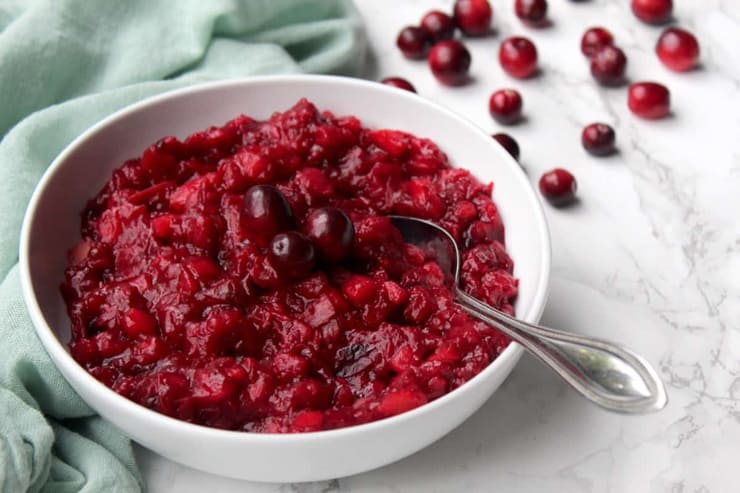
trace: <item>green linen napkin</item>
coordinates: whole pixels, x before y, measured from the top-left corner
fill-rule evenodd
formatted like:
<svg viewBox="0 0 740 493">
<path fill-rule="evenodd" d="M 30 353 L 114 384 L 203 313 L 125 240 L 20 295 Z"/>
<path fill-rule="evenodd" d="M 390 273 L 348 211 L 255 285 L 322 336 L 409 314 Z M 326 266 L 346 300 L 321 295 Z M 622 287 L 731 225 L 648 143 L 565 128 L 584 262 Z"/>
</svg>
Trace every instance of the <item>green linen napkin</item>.
<svg viewBox="0 0 740 493">
<path fill-rule="evenodd" d="M 149 96 L 200 81 L 264 74 L 306 72 L 352 73 L 363 63 L 364 46 L 360 20 L 349 0 L 0 0 L 0 211 L 0 413 L 0 493 L 31 491 L 66 492 L 140 492 L 141 482 L 128 439 L 92 411 L 71 389 L 54 367 L 38 341 L 21 298 L 17 265 L 18 238 L 23 213 L 35 185 L 50 162 L 73 138 L 111 112 Z"/>
</svg>

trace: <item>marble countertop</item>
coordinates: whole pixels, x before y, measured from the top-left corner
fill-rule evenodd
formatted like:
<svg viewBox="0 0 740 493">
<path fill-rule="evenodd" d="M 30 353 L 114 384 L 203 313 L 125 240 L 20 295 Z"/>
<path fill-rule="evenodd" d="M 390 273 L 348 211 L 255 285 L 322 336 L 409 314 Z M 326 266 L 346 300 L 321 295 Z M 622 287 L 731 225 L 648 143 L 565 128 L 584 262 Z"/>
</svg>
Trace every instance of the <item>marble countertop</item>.
<svg viewBox="0 0 740 493">
<path fill-rule="evenodd" d="M 702 46 L 702 68 L 687 74 L 672 74 L 659 63 L 652 49 L 661 29 L 640 23 L 630 13 L 627 0 L 550 1 L 552 27 L 538 30 L 524 27 L 513 14 L 513 0 L 494 0 L 496 36 L 466 42 L 473 56 L 471 85 L 452 89 L 438 85 L 424 63 L 405 61 L 395 47 L 396 32 L 432 8 L 450 9 L 452 0 L 358 0 L 372 48 L 367 77 L 406 76 L 421 94 L 463 114 L 488 131 L 506 131 L 515 136 L 522 148 L 522 162 L 534 184 L 542 172 L 556 166 L 572 170 L 579 183 L 580 205 L 563 210 L 546 207 L 553 243 L 552 291 L 542 320 L 546 324 L 627 344 L 655 363 L 666 383 L 671 403 L 660 413 L 636 418 L 605 413 L 580 398 L 531 357 L 525 356 L 499 391 L 470 419 L 439 442 L 398 463 L 362 475 L 314 484 L 270 485 L 228 480 L 185 468 L 138 447 L 136 453 L 151 492 L 433 492 L 702 492 L 738 491 L 735 469 L 740 455 L 740 68 L 740 3 L 736 0 L 675 0 L 677 23 L 695 32 Z M 596 86 L 579 51 L 580 34 L 590 25 L 608 26 L 628 56 L 628 78 L 665 82 L 672 92 L 673 117 L 657 122 L 638 121 L 626 108 L 626 88 L 606 89 Z M 517 81 L 505 76 L 497 61 L 497 48 L 503 37 L 521 33 L 536 41 L 543 74 L 531 80 Z M 511 128 L 498 127 L 486 112 L 489 93 L 499 87 L 515 87 L 524 94 L 526 122 Z M 619 154 L 606 158 L 590 158 L 580 146 L 580 128 L 591 121 L 607 121 L 617 130 Z"/>
</svg>

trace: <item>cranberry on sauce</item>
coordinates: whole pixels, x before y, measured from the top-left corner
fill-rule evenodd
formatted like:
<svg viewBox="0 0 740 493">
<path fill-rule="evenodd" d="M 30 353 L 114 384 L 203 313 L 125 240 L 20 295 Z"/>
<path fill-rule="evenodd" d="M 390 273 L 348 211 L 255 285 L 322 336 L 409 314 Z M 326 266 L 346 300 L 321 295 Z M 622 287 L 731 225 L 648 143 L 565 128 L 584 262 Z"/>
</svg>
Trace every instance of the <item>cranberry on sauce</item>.
<svg viewBox="0 0 740 493">
<path fill-rule="evenodd" d="M 403 78 L 399 77 L 389 77 L 381 80 L 381 83 L 411 92 L 417 92 L 414 86 L 407 80 Z"/>
<path fill-rule="evenodd" d="M 577 184 L 573 175 L 565 169 L 557 168 L 544 173 L 539 180 L 539 188 L 542 195 L 553 205 L 558 207 L 568 205 L 574 201 L 577 188 Z"/>
<path fill-rule="evenodd" d="M 515 123 L 521 118 L 523 105 L 522 98 L 519 92 L 513 89 L 501 89 L 493 92 L 489 99 L 489 111 L 492 117 L 501 124 L 511 124 Z"/>
<path fill-rule="evenodd" d="M 624 75 L 627 63 L 627 58 L 622 50 L 612 45 L 608 45 L 599 49 L 592 57 L 590 67 L 591 73 L 595 80 L 601 84 L 607 86 L 616 86 L 624 83 Z"/>
<path fill-rule="evenodd" d="M 670 112 L 670 92 L 664 85 L 653 82 L 641 82 L 630 85 L 628 92 L 628 105 L 632 113 L 643 118 L 650 119 L 658 119 L 667 116 Z"/>
<path fill-rule="evenodd" d="M 616 134 L 612 127 L 603 123 L 592 123 L 583 128 L 581 141 L 584 149 L 594 156 L 604 156 L 613 153 L 615 149 Z"/>
<path fill-rule="evenodd" d="M 423 59 L 427 54 L 432 44 L 432 40 L 429 36 L 426 31 L 419 27 L 413 26 L 407 26 L 400 31 L 396 41 L 397 46 L 406 58 L 413 59 Z"/>
<path fill-rule="evenodd" d="M 501 44 L 499 51 L 499 60 L 502 67 L 510 76 L 517 78 L 527 78 L 534 74 L 537 69 L 537 51 L 535 46 L 529 39 L 522 37 L 510 37 Z"/>
<path fill-rule="evenodd" d="M 438 10 L 433 10 L 424 15 L 421 20 L 420 26 L 429 36 L 434 42 L 452 39 L 456 27 L 454 19 L 445 13 Z"/>
<path fill-rule="evenodd" d="M 312 211 L 307 217 L 305 221 L 304 231 L 307 237 L 312 240 L 321 260 L 328 263 L 339 263 L 349 255 L 354 236 L 354 227 L 352 221 L 344 212 L 337 208 L 327 207 Z"/>
<path fill-rule="evenodd" d="M 471 62 L 471 57 L 469 52 L 463 44 L 455 40 L 447 40 L 435 44 L 429 54 L 428 60 L 431 71 L 438 81 L 446 85 L 454 86 L 464 84 L 468 79 L 468 73 Z"/>
<path fill-rule="evenodd" d="M 493 10 L 488 0 L 456 0 L 454 7 L 454 19 L 457 25 L 464 34 L 470 36 L 480 36 L 488 33 L 493 15 Z"/>
<path fill-rule="evenodd" d="M 520 154 L 520 150 L 519 146 L 517 142 L 514 138 L 507 134 L 503 133 L 497 133 L 491 136 L 518 162 Z"/>
<path fill-rule="evenodd" d="M 612 33 L 603 27 L 592 27 L 585 31 L 581 39 L 581 50 L 584 55 L 590 58 L 600 49 L 606 46 L 613 45 L 614 43 L 614 39 Z"/>
<path fill-rule="evenodd" d="M 295 231 L 288 231 L 274 236 L 271 241 L 268 250 L 271 263 L 279 273 L 293 279 L 298 279 L 306 277 L 313 269 L 315 265 L 315 249 L 311 240 L 302 234 Z"/>
<path fill-rule="evenodd" d="M 528 23 L 535 24 L 540 24 L 545 20 L 548 6 L 546 0 L 515 0 L 515 13 L 520 19 Z"/>
<path fill-rule="evenodd" d="M 672 70 L 680 72 L 687 71 L 695 67 L 699 59 L 700 51 L 699 44 L 695 36 L 682 28 L 671 27 L 664 30 L 658 40 L 656 47 L 656 53 L 663 64 Z"/>
<path fill-rule="evenodd" d="M 264 238 L 268 239 L 278 233 L 290 229 L 294 226 L 293 214 L 289 203 L 281 191 L 273 185 L 254 185 L 244 193 L 243 205 L 245 226 L 252 231 Z"/>
<path fill-rule="evenodd" d="M 631 4 L 631 8 L 635 16 L 647 23 L 654 24 L 661 24 L 666 22 L 671 19 L 673 5 L 672 4 L 672 0 L 632 0 Z"/>
</svg>

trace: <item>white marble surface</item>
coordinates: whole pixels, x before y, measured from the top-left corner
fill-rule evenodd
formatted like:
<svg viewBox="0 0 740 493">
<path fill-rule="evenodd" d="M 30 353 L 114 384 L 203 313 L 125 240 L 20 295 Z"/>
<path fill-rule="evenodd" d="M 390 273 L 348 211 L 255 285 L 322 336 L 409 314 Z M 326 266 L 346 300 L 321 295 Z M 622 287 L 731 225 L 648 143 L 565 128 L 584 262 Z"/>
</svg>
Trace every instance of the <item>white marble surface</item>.
<svg viewBox="0 0 740 493">
<path fill-rule="evenodd" d="M 542 171 L 559 165 L 572 170 L 579 180 L 581 204 L 565 211 L 546 207 L 554 246 L 552 292 L 543 320 L 551 325 L 627 343 L 657 365 L 667 384 L 671 404 L 661 413 L 643 417 L 626 417 L 602 412 L 578 397 L 532 359 L 526 356 L 494 397 L 464 425 L 434 445 L 399 463 L 362 475 L 317 484 L 263 485 L 220 478 L 181 467 L 138 447 L 137 454 L 151 492 L 445 492 L 449 491 L 550 492 L 738 492 L 735 468 L 740 457 L 740 87 L 740 2 L 736 0 L 675 0 L 677 22 L 696 32 L 702 45 L 702 69 L 686 74 L 674 74 L 663 68 L 651 50 L 661 28 L 645 26 L 630 14 L 627 0 L 550 1 L 552 27 L 540 30 L 525 28 L 512 13 L 513 0 L 494 0 L 496 36 L 468 42 L 472 53 L 474 82 L 465 88 L 447 89 L 435 83 L 425 64 L 405 61 L 393 46 L 397 31 L 434 7 L 450 8 L 451 0 L 358 0 L 375 56 L 369 73 L 374 77 L 398 75 L 410 78 L 421 94 L 457 110 L 490 131 L 499 129 L 487 114 L 487 97 L 493 89 L 509 86 L 519 89 L 525 98 L 526 123 L 507 129 L 522 145 L 522 161 L 534 184 Z M 629 57 L 628 75 L 631 80 L 652 79 L 666 83 L 673 93 L 673 118 L 657 122 L 639 121 L 627 112 L 625 89 L 601 89 L 593 82 L 577 45 L 584 28 L 599 24 L 610 28 Z M 524 34 L 536 41 L 543 74 L 533 80 L 515 81 L 503 74 L 495 57 L 500 40 L 511 34 Z M 604 159 L 590 158 L 580 147 L 580 127 L 593 121 L 609 121 L 617 131 L 620 154 Z"/>
</svg>

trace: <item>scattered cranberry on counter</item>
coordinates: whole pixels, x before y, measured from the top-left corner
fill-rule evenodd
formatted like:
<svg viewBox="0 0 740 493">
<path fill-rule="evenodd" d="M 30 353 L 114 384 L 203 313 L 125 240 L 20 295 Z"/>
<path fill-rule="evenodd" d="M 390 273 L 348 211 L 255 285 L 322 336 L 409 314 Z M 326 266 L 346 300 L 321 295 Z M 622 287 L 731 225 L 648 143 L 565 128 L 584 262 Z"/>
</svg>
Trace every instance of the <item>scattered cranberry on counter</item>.
<svg viewBox="0 0 740 493">
<path fill-rule="evenodd" d="M 317 251 L 319 258 L 324 262 L 331 264 L 339 263 L 349 255 L 354 236 L 354 227 L 352 221 L 342 210 L 332 207 L 313 210 L 306 218 L 304 229 L 306 236 L 312 240 Z"/>
<path fill-rule="evenodd" d="M 407 26 L 401 30 L 397 38 L 396 43 L 398 47 L 406 58 L 413 59 L 421 59 L 426 56 L 432 44 L 432 40 L 429 36 L 426 31 L 419 27 L 413 26 Z"/>
<path fill-rule="evenodd" d="M 613 45 L 614 43 L 614 39 L 612 33 L 603 27 L 592 27 L 585 31 L 581 40 L 581 50 L 584 55 L 590 58 L 600 49 L 606 46 Z"/>
<path fill-rule="evenodd" d="M 515 0 L 514 6 L 516 15 L 524 22 L 536 25 L 542 23 L 546 17 L 548 5 L 546 0 Z"/>
<path fill-rule="evenodd" d="M 437 10 L 433 10 L 424 15 L 420 22 L 420 26 L 434 42 L 452 39 L 456 28 L 454 19 L 445 13 Z"/>
<path fill-rule="evenodd" d="M 464 84 L 468 79 L 468 72 L 471 62 L 471 57 L 469 52 L 465 46 L 460 42 L 455 40 L 446 40 L 435 44 L 430 53 L 428 59 L 429 65 L 432 72 L 438 81 L 446 85 L 454 86 Z"/>
<path fill-rule="evenodd" d="M 671 27 L 664 30 L 659 39 L 656 46 L 656 53 L 663 64 L 672 70 L 680 72 L 687 71 L 693 68 L 697 64 L 700 53 L 699 43 L 694 35 L 682 28 Z"/>
<path fill-rule="evenodd" d="M 401 89 L 412 92 L 416 93 L 417 92 L 415 88 L 408 80 L 398 77 L 389 77 L 381 80 L 381 83 Z"/>
<path fill-rule="evenodd" d="M 652 24 L 659 24 L 667 22 L 670 18 L 672 14 L 672 0 L 632 0 L 631 7 L 634 15 L 644 22 Z"/>
<path fill-rule="evenodd" d="M 497 133 L 491 136 L 518 162 L 520 154 L 520 150 L 519 146 L 517 142 L 514 138 L 507 134 L 503 133 Z"/>
<path fill-rule="evenodd" d="M 519 92 L 513 89 L 501 89 L 492 93 L 489 99 L 489 111 L 492 117 L 498 122 L 504 124 L 512 124 L 518 121 L 521 117 L 523 104 L 521 96 Z"/>
<path fill-rule="evenodd" d="M 537 69 L 537 51 L 535 46 L 529 39 L 522 37 L 511 37 L 502 42 L 499 52 L 499 60 L 502 67 L 510 76 L 517 78 L 526 78 L 534 74 Z"/>
<path fill-rule="evenodd" d="M 648 119 L 657 119 L 662 118 L 668 115 L 670 111 L 670 92 L 664 85 L 653 82 L 640 82 L 630 85 L 628 92 L 628 105 L 631 111 L 638 116 Z"/>
<path fill-rule="evenodd" d="M 457 25 L 464 34 L 470 36 L 480 36 L 489 33 L 493 12 L 491 6 L 487 0 L 457 0 L 454 5 L 454 19 Z"/>
<path fill-rule="evenodd" d="M 615 149 L 615 145 L 616 135 L 614 129 L 609 125 L 602 123 L 593 123 L 588 125 L 583 129 L 581 139 L 584 149 L 591 154 L 597 156 L 604 156 L 613 153 Z"/>
<path fill-rule="evenodd" d="M 627 59 L 623 51 L 617 47 L 612 45 L 608 45 L 599 49 L 592 57 L 590 67 L 591 73 L 595 80 L 603 85 L 612 86 L 621 85 L 624 81 L 624 75 L 627 63 Z"/>
<path fill-rule="evenodd" d="M 542 195 L 553 205 L 558 207 L 568 205 L 574 201 L 577 188 L 577 184 L 573 175 L 565 169 L 557 168 L 543 174 L 539 181 L 539 188 Z"/>
</svg>

